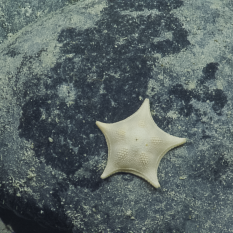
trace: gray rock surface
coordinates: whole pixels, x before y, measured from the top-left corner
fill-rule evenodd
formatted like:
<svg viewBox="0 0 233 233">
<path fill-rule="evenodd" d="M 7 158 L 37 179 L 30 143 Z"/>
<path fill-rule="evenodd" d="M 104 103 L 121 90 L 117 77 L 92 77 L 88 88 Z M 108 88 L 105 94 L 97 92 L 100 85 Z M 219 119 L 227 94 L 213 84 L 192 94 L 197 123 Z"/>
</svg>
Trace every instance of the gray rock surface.
<svg viewBox="0 0 233 233">
<path fill-rule="evenodd" d="M 10 0 L 1 0 L 0 3 L 0 43 L 7 39 L 27 25 L 36 21 L 50 13 L 56 11 L 61 8 L 69 4 L 73 4 L 79 1 L 77 0 L 39 0 L 16 0 L 18 1 Z"/>
<path fill-rule="evenodd" d="M 11 226 L 6 226 L 0 219 L 0 232 L 3 233 L 12 233 L 13 232 L 11 228 L 9 227 Z"/>
<path fill-rule="evenodd" d="M 0 192 L 1 206 L 12 210 L 21 216 L 58 229 L 72 229 L 73 233 L 107 231 L 114 232 L 232 232 L 233 199 L 232 120 L 232 38 L 233 26 L 233 6 L 230 0 L 222 1 L 141 0 L 115 1 L 91 0 L 65 5 L 65 0 L 38 18 L 31 16 L 34 22 L 25 26 L 22 22 L 8 38 L 2 36 L 3 42 L 0 46 Z M 162 188 L 156 189 L 139 177 L 130 174 L 118 173 L 105 180 L 100 178 L 107 161 L 107 146 L 103 135 L 95 124 L 96 120 L 108 123 L 120 121 L 131 115 L 138 109 L 145 98 L 150 98 L 152 116 L 158 126 L 171 135 L 188 138 L 188 142 L 183 146 L 168 152 L 161 161 L 158 171 L 158 178 Z M 44 9 L 54 1 L 47 2 L 39 8 L 35 1 L 30 1 L 27 8 Z"/>
</svg>

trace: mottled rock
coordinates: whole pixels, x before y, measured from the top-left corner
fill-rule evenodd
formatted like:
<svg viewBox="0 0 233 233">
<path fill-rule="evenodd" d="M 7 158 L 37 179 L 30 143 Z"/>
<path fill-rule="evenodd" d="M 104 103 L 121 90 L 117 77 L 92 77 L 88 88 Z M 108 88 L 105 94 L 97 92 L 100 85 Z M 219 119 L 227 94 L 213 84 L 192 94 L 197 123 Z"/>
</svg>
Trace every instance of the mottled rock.
<svg viewBox="0 0 233 233">
<path fill-rule="evenodd" d="M 0 45 L 0 184 L 0 205 L 13 211 L 22 217 L 32 219 L 43 225 L 63 229 L 71 229 L 74 233 L 107 231 L 114 232 L 232 232 L 232 197 L 233 181 L 232 170 L 232 98 L 232 55 L 233 7 L 230 0 L 224 1 L 139 0 L 117 1 L 91 0 L 79 1 L 47 14 L 12 35 Z M 108 123 L 120 121 L 133 114 L 141 105 L 145 97 L 150 99 L 152 115 L 158 126 L 169 134 L 189 138 L 186 144 L 167 153 L 162 160 L 158 169 L 158 178 L 162 188 L 156 189 L 142 179 L 130 174 L 117 174 L 105 180 L 100 178 L 107 161 L 107 147 L 104 137 L 95 124 L 96 120 Z"/>
</svg>

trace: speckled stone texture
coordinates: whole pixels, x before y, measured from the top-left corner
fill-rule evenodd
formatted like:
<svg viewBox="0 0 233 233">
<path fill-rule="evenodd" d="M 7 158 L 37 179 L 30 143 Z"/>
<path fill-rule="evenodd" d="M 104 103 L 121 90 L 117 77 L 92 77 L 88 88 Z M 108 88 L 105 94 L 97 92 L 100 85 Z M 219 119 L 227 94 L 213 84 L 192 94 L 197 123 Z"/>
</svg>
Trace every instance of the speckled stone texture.
<svg viewBox="0 0 233 233">
<path fill-rule="evenodd" d="M 112 233 L 141 232 L 151 233 L 180 232 L 190 233 L 199 232 L 233 232 L 233 170 L 232 147 L 233 131 L 232 122 L 233 106 L 232 61 L 233 5 L 231 0 L 213 0 L 209 1 L 197 0 L 102 0 L 60 1 L 57 6 L 54 1 L 43 1 L 43 4 L 30 0 L 24 8 L 31 9 L 29 16 L 22 10 L 20 15 L 16 9 L 19 20 L 8 16 L 15 13 L 11 6 L 16 3 L 9 0 L 1 10 L 3 19 L 16 27 L 1 28 L 3 41 L 0 48 L 0 206 L 10 209 L 22 217 L 35 220 L 43 225 L 65 230 L 70 229 L 73 233 L 86 232 L 108 232 Z M 162 188 L 156 189 L 144 180 L 134 175 L 122 173 L 116 174 L 103 181 L 100 177 L 107 162 L 107 147 L 104 136 L 95 124 L 96 120 L 107 123 L 117 122 L 133 114 L 141 105 L 145 98 L 149 98 L 151 112 L 154 120 L 160 128 L 171 135 L 189 138 L 187 143 L 168 152 L 161 161 L 158 170 L 158 178 Z M 41 12 L 40 17 L 34 16 Z M 47 5 L 49 10 L 45 12 Z"/>
</svg>

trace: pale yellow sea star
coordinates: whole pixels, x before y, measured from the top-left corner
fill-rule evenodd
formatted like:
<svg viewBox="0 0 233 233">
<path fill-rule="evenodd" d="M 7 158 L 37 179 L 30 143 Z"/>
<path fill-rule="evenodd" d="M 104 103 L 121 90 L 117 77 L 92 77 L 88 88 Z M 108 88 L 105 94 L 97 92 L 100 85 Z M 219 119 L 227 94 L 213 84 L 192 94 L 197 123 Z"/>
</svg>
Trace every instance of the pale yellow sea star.
<svg viewBox="0 0 233 233">
<path fill-rule="evenodd" d="M 150 112 L 149 99 L 145 99 L 139 110 L 129 117 L 124 120 L 114 123 L 103 123 L 96 121 L 97 126 L 101 129 L 106 139 L 108 147 L 108 158 L 107 165 L 101 177 L 103 179 L 108 177 L 117 172 L 125 172 L 134 174 L 146 180 L 156 188 L 160 187 L 157 176 L 157 170 L 161 159 L 169 150 L 185 143 L 187 139 L 172 136 L 160 129 L 155 123 Z"/>
</svg>

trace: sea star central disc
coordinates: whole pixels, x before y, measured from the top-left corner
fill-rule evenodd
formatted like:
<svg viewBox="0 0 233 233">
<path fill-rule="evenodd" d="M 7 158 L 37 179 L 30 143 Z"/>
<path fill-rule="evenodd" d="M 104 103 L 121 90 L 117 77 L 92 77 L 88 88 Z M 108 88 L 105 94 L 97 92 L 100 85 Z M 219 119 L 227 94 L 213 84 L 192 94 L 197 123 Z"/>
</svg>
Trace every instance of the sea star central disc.
<svg viewBox="0 0 233 233">
<path fill-rule="evenodd" d="M 146 180 L 156 188 L 160 187 L 157 176 L 157 171 L 161 158 L 171 149 L 185 143 L 187 139 L 183 138 L 179 138 L 168 134 L 159 128 L 155 123 L 150 112 L 149 99 L 145 99 L 139 110 L 129 117 L 124 120 L 112 124 L 102 123 L 96 120 L 96 123 L 105 136 L 108 147 L 108 159 L 107 166 L 101 176 L 102 180 L 117 172 L 127 172 L 138 176 Z"/>
</svg>

